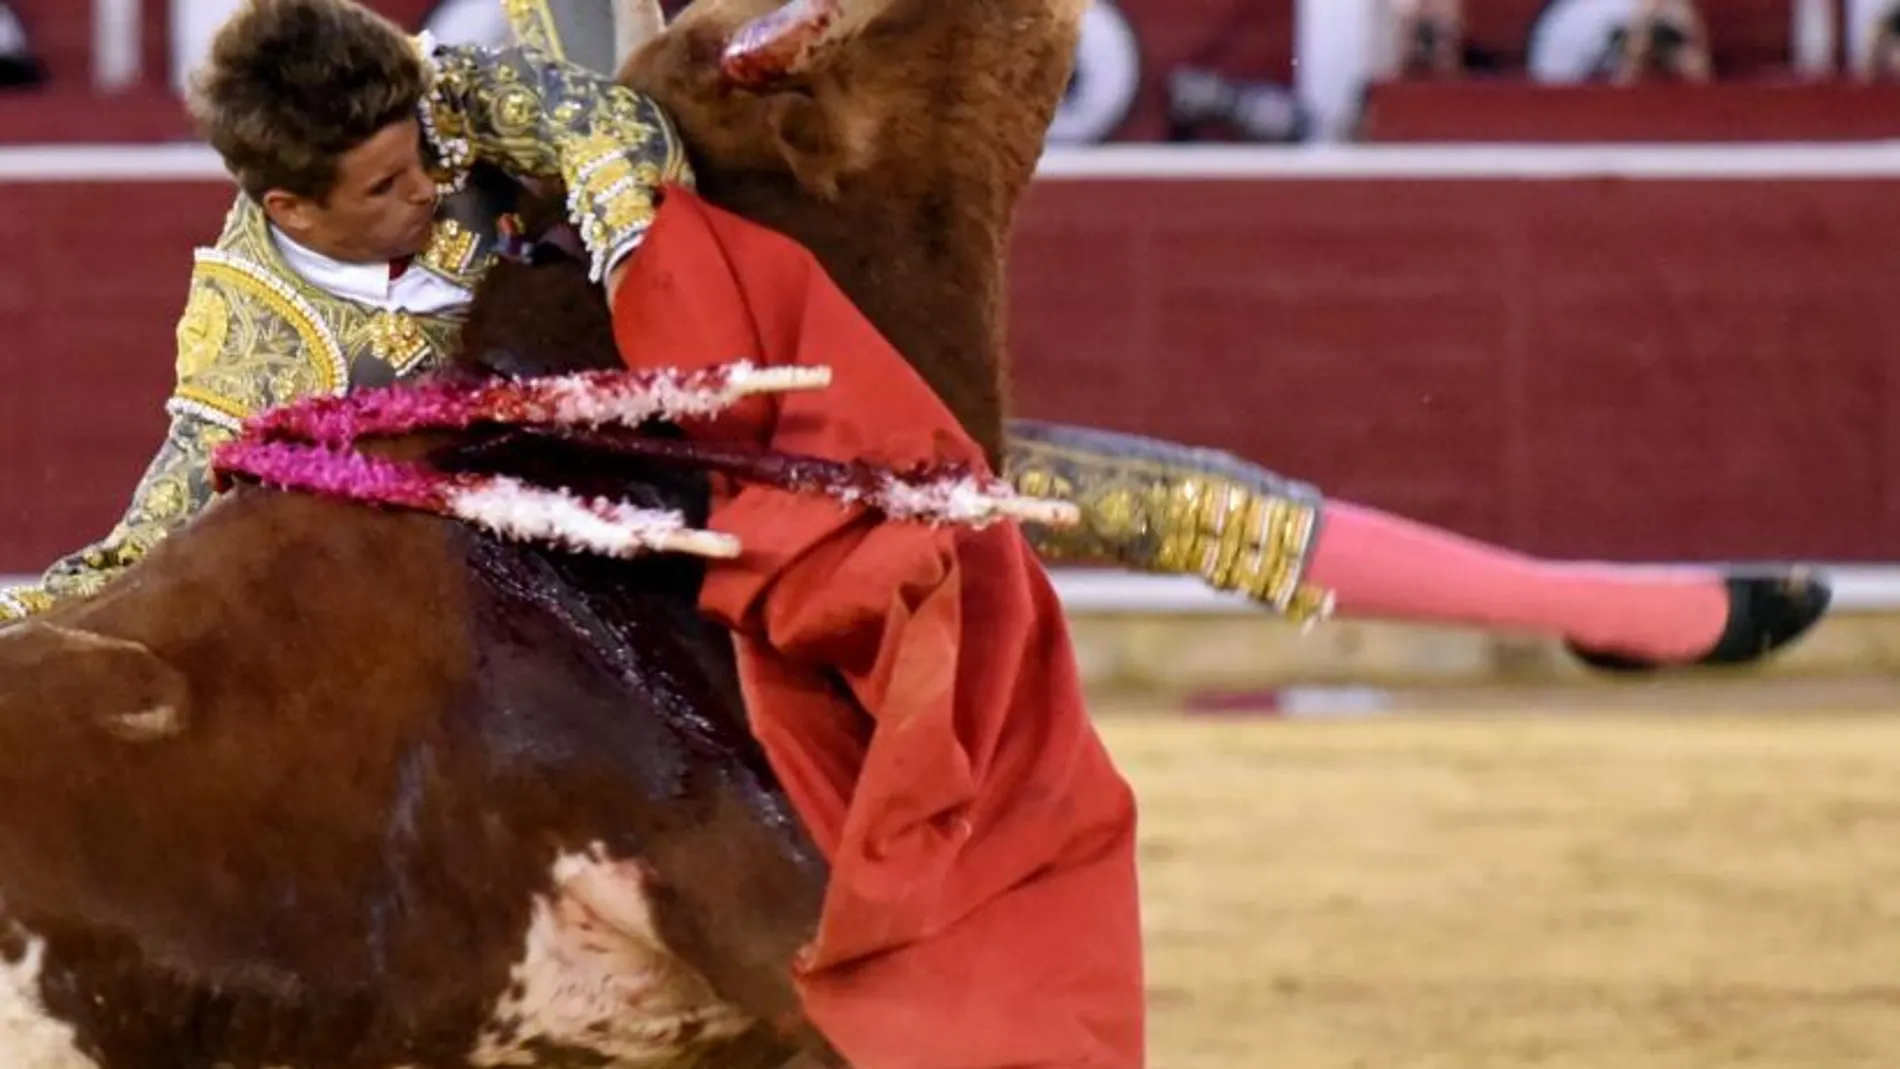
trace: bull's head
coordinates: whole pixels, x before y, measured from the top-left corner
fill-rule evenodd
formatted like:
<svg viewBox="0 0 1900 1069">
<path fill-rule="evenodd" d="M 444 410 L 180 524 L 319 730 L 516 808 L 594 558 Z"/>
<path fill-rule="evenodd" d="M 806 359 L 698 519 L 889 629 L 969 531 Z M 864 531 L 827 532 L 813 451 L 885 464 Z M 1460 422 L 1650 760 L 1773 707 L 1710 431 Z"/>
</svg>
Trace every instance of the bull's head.
<svg viewBox="0 0 1900 1069">
<path fill-rule="evenodd" d="M 629 52 L 619 78 L 660 101 L 674 117 L 691 149 L 701 191 L 714 203 L 788 234 L 812 250 L 853 301 L 910 360 L 994 456 L 1002 436 L 1005 335 L 1005 260 L 1017 204 L 1033 174 L 1047 129 L 1070 75 L 1084 0 L 756 0 L 696 0 L 668 27 L 654 0 L 623 0 L 619 14 Z"/>
</svg>

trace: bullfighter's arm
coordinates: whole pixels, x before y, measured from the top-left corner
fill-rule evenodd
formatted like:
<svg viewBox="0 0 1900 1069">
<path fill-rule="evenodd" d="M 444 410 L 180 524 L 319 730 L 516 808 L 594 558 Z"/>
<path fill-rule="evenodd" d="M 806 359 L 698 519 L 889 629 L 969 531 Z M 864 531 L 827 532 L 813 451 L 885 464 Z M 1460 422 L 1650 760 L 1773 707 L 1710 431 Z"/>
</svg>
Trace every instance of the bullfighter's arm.
<svg viewBox="0 0 1900 1069">
<path fill-rule="evenodd" d="M 58 561 L 32 586 L 0 591 L 0 624 L 43 612 L 56 604 L 88 596 L 141 559 L 157 544 L 203 509 L 215 495 L 209 480 L 210 457 L 219 444 L 232 440 L 244 419 L 264 409 L 319 392 L 340 392 L 345 386 L 335 365 L 324 353 L 313 352 L 283 318 L 259 314 L 262 288 L 258 280 L 224 266 L 214 253 L 202 254 L 192 276 L 188 303 L 177 328 L 176 386 L 166 408 L 170 420 L 166 437 L 143 475 L 122 518 L 103 539 Z"/>
<path fill-rule="evenodd" d="M 1225 453 L 1096 429 L 1019 419 L 1009 423 L 1004 462 L 1006 476 L 1024 493 L 1070 499 L 1082 509 L 1083 524 L 1065 531 L 1025 524 L 1025 532 L 1044 562 L 1115 565 L 1143 572 L 1198 576 L 1216 590 L 1240 593 L 1300 623 L 1316 619 L 1329 611 L 1329 596 L 1304 581 L 1305 564 L 1319 527 L 1322 501 L 1318 492 Z"/>
<path fill-rule="evenodd" d="M 165 440 L 140 481 L 124 516 L 101 541 L 57 561 L 35 585 L 0 591 L 0 623 L 42 612 L 59 602 L 89 596 L 142 557 L 168 533 L 199 510 L 212 496 L 207 478 L 210 453 L 217 444 L 230 438 L 229 430 L 189 413 L 174 414 Z"/>
<path fill-rule="evenodd" d="M 568 192 L 568 211 L 592 257 L 596 281 L 641 241 L 656 212 L 656 193 L 663 184 L 692 185 L 692 176 L 683 141 L 658 103 L 599 74 L 526 45 L 495 49 L 466 46 L 435 46 L 424 41 L 435 75 L 424 116 L 435 151 L 451 174 L 483 161 L 519 178 L 561 183 Z"/>
</svg>

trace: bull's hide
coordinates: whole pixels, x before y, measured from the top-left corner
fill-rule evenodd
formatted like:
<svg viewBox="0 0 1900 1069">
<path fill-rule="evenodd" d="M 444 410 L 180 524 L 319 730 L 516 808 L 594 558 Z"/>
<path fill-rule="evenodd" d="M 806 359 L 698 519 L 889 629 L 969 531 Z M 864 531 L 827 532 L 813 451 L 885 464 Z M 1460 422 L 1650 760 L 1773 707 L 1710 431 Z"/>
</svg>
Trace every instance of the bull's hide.
<svg viewBox="0 0 1900 1069">
<path fill-rule="evenodd" d="M 615 563 L 500 542 L 446 521 L 240 487 L 96 599 L 0 634 L 0 1065 L 13 1069 L 105 1069 L 696 1065 L 777 1065 L 791 1052 L 779 1030 L 798 1018 L 787 966 L 817 917 L 825 871 L 747 731 L 726 638 L 696 614 L 697 567 L 674 558 Z M 550 371 L 614 360 L 605 312 L 578 265 L 498 269 L 478 296 L 471 349 Z M 481 453 L 481 463 L 590 491 L 610 488 L 704 516 L 698 482 L 552 450 L 502 447 Z"/>
</svg>

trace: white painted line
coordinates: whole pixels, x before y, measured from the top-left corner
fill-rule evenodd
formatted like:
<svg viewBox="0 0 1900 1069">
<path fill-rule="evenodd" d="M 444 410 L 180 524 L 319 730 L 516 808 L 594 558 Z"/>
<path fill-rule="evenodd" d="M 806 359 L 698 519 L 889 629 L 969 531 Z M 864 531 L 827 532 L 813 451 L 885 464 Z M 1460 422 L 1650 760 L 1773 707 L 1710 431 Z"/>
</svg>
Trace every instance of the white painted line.
<svg viewBox="0 0 1900 1069">
<path fill-rule="evenodd" d="M 1078 614 L 1137 614 L 1197 616 L 1251 614 L 1264 614 L 1264 610 L 1242 597 L 1215 593 L 1195 579 L 1056 568 L 1051 574 L 1066 612 Z M 1834 611 L 1853 613 L 1879 613 L 1900 610 L 1900 566 L 1854 565 L 1823 567 L 1834 583 Z M 0 588 L 28 582 L 27 576 L 0 577 Z"/>
<path fill-rule="evenodd" d="M 1377 179 L 1550 180 L 1608 178 L 1670 180 L 1886 179 L 1900 177 L 1900 141 L 1849 143 L 1718 145 L 1375 145 L 1266 147 L 1260 146 L 1119 144 L 1082 148 L 1057 146 L 1043 156 L 1037 176 L 1044 181 L 1335 180 Z M 195 141 L 163 144 L 0 145 L 0 182 L 128 182 L 227 181 L 223 166 L 209 148 Z"/>
</svg>

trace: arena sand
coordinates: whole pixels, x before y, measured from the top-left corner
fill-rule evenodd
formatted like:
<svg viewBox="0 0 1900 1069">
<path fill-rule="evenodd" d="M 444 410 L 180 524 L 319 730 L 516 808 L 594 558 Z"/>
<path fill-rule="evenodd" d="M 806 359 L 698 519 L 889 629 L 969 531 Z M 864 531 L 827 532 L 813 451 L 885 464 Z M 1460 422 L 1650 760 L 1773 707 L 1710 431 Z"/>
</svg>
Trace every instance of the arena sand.
<svg viewBox="0 0 1900 1069">
<path fill-rule="evenodd" d="M 1443 713 L 1339 722 L 1221 720 L 1101 714 L 1110 745 L 1143 797 L 1144 880 L 1154 1069 L 1527 1069 L 1675 1069 L 1900 1067 L 1900 716 L 1857 714 L 1650 715 L 1629 712 L 1543 716 Z"/>
</svg>

